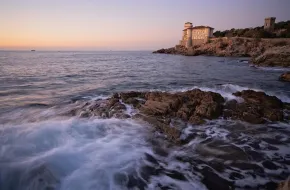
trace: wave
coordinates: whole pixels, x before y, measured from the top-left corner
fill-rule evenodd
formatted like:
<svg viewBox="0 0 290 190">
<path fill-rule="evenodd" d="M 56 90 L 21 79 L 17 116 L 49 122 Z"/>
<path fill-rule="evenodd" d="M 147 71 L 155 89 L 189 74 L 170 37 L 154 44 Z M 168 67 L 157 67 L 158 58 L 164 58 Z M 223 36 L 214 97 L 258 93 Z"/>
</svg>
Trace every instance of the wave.
<svg viewBox="0 0 290 190">
<path fill-rule="evenodd" d="M 281 72 L 281 71 L 285 72 L 290 71 L 290 68 L 282 67 L 257 67 L 257 66 L 254 68 L 267 71 L 277 71 Z"/>
<path fill-rule="evenodd" d="M 226 100 L 230 100 L 234 99 L 238 101 L 238 102 L 243 101 L 242 98 L 237 97 L 232 94 L 239 91 L 248 90 L 260 91 L 264 92 L 268 95 L 274 96 L 278 97 L 281 101 L 285 102 L 290 103 L 290 97 L 282 93 L 272 92 L 265 91 L 261 89 L 257 88 L 253 88 L 245 87 L 237 85 L 231 84 L 223 84 L 221 85 L 217 85 L 213 87 L 201 87 L 199 86 L 189 87 L 178 89 L 170 90 L 168 91 L 173 93 L 178 92 L 182 92 L 195 89 L 199 89 L 203 91 L 209 91 L 218 93 L 222 95 Z"/>
</svg>

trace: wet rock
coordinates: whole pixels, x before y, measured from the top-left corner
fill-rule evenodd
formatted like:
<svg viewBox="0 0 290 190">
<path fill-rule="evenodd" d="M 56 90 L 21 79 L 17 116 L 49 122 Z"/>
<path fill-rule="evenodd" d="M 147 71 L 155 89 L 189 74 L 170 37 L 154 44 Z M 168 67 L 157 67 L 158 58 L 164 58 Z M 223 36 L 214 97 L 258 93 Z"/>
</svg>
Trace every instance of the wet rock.
<svg viewBox="0 0 290 190">
<path fill-rule="evenodd" d="M 269 160 L 267 160 L 263 162 L 262 165 L 266 168 L 270 170 L 277 170 L 279 167 L 275 164 Z"/>
<path fill-rule="evenodd" d="M 140 107 L 140 101 L 138 99 L 134 98 L 129 98 L 125 100 L 124 103 L 132 105 L 135 109 L 136 108 Z"/>
<path fill-rule="evenodd" d="M 126 110 L 126 106 L 118 101 L 119 102 L 115 103 L 112 107 L 109 108 L 112 109 L 119 111 L 122 110 Z"/>
<path fill-rule="evenodd" d="M 283 102 L 276 97 L 267 95 L 263 92 L 259 92 L 251 90 L 245 90 L 243 91 L 234 93 L 233 95 L 240 97 L 244 99 L 244 102 L 238 103 L 232 103 L 229 105 L 225 105 L 226 108 L 224 112 L 224 116 L 229 117 L 231 117 L 235 119 L 240 119 L 249 122 L 249 123 L 258 124 L 266 122 L 265 119 L 272 121 L 281 121 L 284 119 L 283 112 Z"/>
<path fill-rule="evenodd" d="M 244 176 L 241 174 L 236 172 L 232 172 L 229 177 L 231 180 L 244 179 Z"/>
<path fill-rule="evenodd" d="M 128 177 L 128 181 L 126 185 L 129 189 L 145 189 L 147 185 L 142 178 L 141 179 L 135 171 L 134 173 L 127 176 Z"/>
<path fill-rule="evenodd" d="M 230 109 L 231 110 L 236 109 L 237 104 L 238 104 L 237 100 L 233 100 L 235 99 L 231 100 L 230 100 L 226 102 L 224 108 L 226 109 Z"/>
<path fill-rule="evenodd" d="M 264 173 L 264 172 L 263 168 L 255 164 L 244 162 L 235 162 L 230 165 L 233 167 L 234 167 L 238 168 L 242 170 L 252 170 L 257 173 Z"/>
<path fill-rule="evenodd" d="M 157 160 L 151 155 L 147 153 L 145 153 L 146 160 L 154 164 L 158 165 L 159 164 Z"/>
<path fill-rule="evenodd" d="M 170 110 L 170 106 L 169 103 L 156 101 L 148 100 L 147 100 L 145 104 L 140 108 L 141 112 L 142 112 L 148 115 L 156 115 L 154 116 L 166 115 L 168 114 Z"/>
<path fill-rule="evenodd" d="M 186 106 L 181 107 L 178 111 L 177 110 L 176 117 L 180 118 L 184 120 L 188 120 L 190 115 L 191 115 L 192 110 Z"/>
<path fill-rule="evenodd" d="M 264 185 L 262 187 L 261 185 L 261 189 L 259 185 L 258 187 L 260 189 L 272 190 L 277 188 L 277 183 L 276 183 L 272 181 L 268 182 Z"/>
<path fill-rule="evenodd" d="M 261 115 L 257 113 L 255 113 L 243 112 L 241 117 L 239 118 L 247 122 L 254 124 L 259 124 L 264 123 L 264 119 L 260 117 L 262 116 Z"/>
<path fill-rule="evenodd" d="M 178 128 L 170 126 L 167 119 L 162 118 L 158 117 L 142 115 L 143 114 L 138 114 L 133 117 L 133 118 L 138 119 L 140 119 L 152 125 L 157 131 L 161 132 L 166 135 L 168 139 L 176 143 L 178 143 L 180 142 L 180 138 L 181 132 Z"/>
<path fill-rule="evenodd" d="M 123 92 L 119 94 L 122 101 L 125 101 L 129 98 L 144 98 L 144 95 L 146 95 L 142 92 L 130 91 L 132 92 Z"/>
<path fill-rule="evenodd" d="M 274 108 L 283 108 L 283 102 L 276 97 L 274 96 L 270 96 L 262 92 L 251 90 L 242 90 L 244 91 L 234 93 L 233 95 L 240 97 L 242 97 L 245 101 L 247 103 L 253 104 L 264 105 L 265 107 Z"/>
<path fill-rule="evenodd" d="M 112 107 L 113 106 L 117 103 L 119 103 L 119 99 L 117 98 L 112 97 L 112 99 L 111 97 L 108 101 L 108 107 Z"/>
<path fill-rule="evenodd" d="M 205 119 L 204 121 L 201 117 L 197 116 L 193 115 L 195 116 L 191 116 L 189 120 L 189 123 L 196 125 L 201 125 L 205 123 Z"/>
<path fill-rule="evenodd" d="M 186 177 L 181 173 L 177 171 L 172 170 L 170 171 L 166 171 L 165 174 L 170 177 L 174 179 L 176 179 L 182 181 L 187 181 Z"/>
<path fill-rule="evenodd" d="M 195 114 L 208 119 L 213 119 L 217 118 L 221 115 L 222 111 L 222 105 L 215 102 L 213 103 L 203 103 L 196 107 L 195 112 Z"/>
<path fill-rule="evenodd" d="M 285 72 L 287 73 L 283 73 L 279 78 L 280 81 L 290 82 L 290 72 Z"/>
<path fill-rule="evenodd" d="M 204 177 L 203 177 L 202 181 L 209 190 L 215 190 L 219 189 L 226 190 L 230 190 L 234 189 L 233 186 L 233 182 L 227 180 L 221 177 L 215 173 L 211 169 L 206 167 L 201 172 Z"/>
<path fill-rule="evenodd" d="M 248 160 L 248 155 L 240 148 L 222 141 L 218 140 L 213 140 L 209 142 L 205 141 L 196 146 L 196 150 L 198 153 L 206 157 L 212 157 L 219 158 L 225 160 Z"/>
<path fill-rule="evenodd" d="M 175 48 L 169 48 L 167 49 L 160 49 L 156 51 L 152 52 L 154 53 L 165 54 L 177 54 L 178 53 Z"/>
<path fill-rule="evenodd" d="M 267 95 L 263 92 L 258 92 L 251 90 L 245 90 L 240 92 L 234 93 L 234 95 L 243 99 L 243 102 L 237 102 L 236 100 L 232 100 L 225 102 L 225 99 L 218 93 L 202 91 L 198 89 L 194 89 L 189 91 L 176 93 L 160 92 L 132 92 L 115 93 L 112 97 L 105 100 L 95 100 L 97 101 L 87 103 L 74 110 L 72 114 L 75 114 L 84 117 L 98 116 L 102 118 L 109 118 L 114 117 L 124 119 L 132 117 L 127 114 L 126 110 L 128 106 L 124 104 L 132 105 L 140 114 L 133 117 L 133 119 L 140 119 L 152 125 L 154 129 L 166 135 L 171 140 L 175 142 L 180 142 L 179 138 L 182 130 L 187 124 L 200 125 L 205 123 L 205 120 L 209 120 L 216 119 L 222 116 L 225 118 L 237 119 L 256 124 L 264 123 L 268 121 L 281 121 L 284 119 L 283 110 L 287 108 L 288 104 L 285 104 L 276 97 Z M 176 121 L 178 120 L 184 123 L 175 123 L 170 121 Z"/>
</svg>

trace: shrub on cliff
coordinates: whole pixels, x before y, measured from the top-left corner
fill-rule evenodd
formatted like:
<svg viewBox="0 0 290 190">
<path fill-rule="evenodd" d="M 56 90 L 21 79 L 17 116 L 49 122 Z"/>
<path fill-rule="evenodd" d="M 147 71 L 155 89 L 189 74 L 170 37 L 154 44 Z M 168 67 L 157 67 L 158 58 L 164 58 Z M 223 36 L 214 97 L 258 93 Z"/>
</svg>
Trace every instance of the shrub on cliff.
<svg viewBox="0 0 290 190">
<path fill-rule="evenodd" d="M 258 38 L 290 38 L 290 21 L 286 21 L 284 22 L 280 22 L 275 24 L 275 31 L 271 32 L 264 30 L 264 27 L 262 26 L 257 27 L 253 28 L 237 29 L 232 28 L 231 30 L 219 31 L 214 32 L 214 36 L 217 37 L 239 37 Z"/>
</svg>

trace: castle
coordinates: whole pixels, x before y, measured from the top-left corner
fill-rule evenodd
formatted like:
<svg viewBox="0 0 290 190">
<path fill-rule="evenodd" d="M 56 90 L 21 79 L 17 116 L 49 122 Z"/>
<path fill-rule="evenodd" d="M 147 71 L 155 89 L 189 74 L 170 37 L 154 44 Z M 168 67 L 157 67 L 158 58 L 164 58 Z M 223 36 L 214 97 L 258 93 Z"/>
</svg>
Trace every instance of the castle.
<svg viewBox="0 0 290 190">
<path fill-rule="evenodd" d="M 213 37 L 213 32 L 214 28 L 207 26 L 197 26 L 193 27 L 192 23 L 188 22 L 186 22 L 184 26 L 183 34 L 182 39 L 179 44 L 179 45 L 187 47 L 191 47 L 195 45 L 199 45 L 208 42 L 209 38 Z"/>
<path fill-rule="evenodd" d="M 214 28 L 207 26 L 193 26 L 191 22 L 186 22 L 184 26 L 183 32 L 182 35 L 182 39 L 179 44 L 181 46 L 188 47 L 186 48 L 191 47 L 196 45 L 200 45 L 205 43 L 209 41 L 209 38 L 215 37 L 213 35 Z M 275 22 L 276 18 L 274 17 L 268 17 L 270 18 L 265 18 L 264 26 L 264 30 L 270 31 L 270 32 L 274 31 Z"/>
</svg>

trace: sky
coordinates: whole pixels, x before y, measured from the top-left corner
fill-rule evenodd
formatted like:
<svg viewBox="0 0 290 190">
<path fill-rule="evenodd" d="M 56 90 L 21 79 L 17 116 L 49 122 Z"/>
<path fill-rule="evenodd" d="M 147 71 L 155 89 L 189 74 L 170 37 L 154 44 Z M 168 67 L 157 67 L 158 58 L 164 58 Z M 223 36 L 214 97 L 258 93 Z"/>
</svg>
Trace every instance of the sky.
<svg viewBox="0 0 290 190">
<path fill-rule="evenodd" d="M 181 38 L 183 26 L 185 22 L 189 21 L 196 25 L 207 25 L 212 27 L 216 30 L 262 26 L 264 23 L 264 18 L 273 16 L 277 17 L 276 22 L 290 20 L 290 0 L 142 0 L 144 1 L 136 0 L 0 0 L 0 50 L 24 50 L 28 49 L 47 50 L 152 50 L 165 47 L 171 47 L 177 44 Z"/>
</svg>

